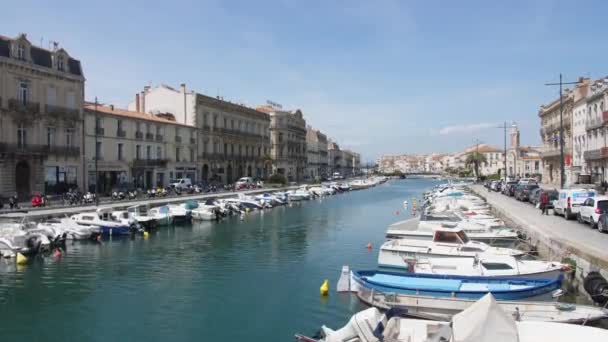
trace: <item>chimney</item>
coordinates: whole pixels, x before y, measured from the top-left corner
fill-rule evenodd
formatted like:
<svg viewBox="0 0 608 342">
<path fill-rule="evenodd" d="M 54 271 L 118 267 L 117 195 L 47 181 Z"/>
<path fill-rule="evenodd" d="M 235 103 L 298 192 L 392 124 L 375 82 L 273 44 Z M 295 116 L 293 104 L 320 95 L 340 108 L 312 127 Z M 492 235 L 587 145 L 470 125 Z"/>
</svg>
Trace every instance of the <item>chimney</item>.
<svg viewBox="0 0 608 342">
<path fill-rule="evenodd" d="M 112 103 L 110 106 L 111 111 L 114 111 L 114 106 Z"/>
<path fill-rule="evenodd" d="M 140 97 L 139 93 L 136 93 L 135 98 L 135 109 L 136 107 L 135 111 L 137 112 L 140 112 Z"/>
<path fill-rule="evenodd" d="M 144 113 L 146 112 L 145 99 L 145 97 L 146 95 L 145 90 L 140 93 L 140 102 L 141 100 L 140 107 L 140 111 Z"/>
<path fill-rule="evenodd" d="M 181 83 L 180 85 L 180 89 L 181 93 L 185 93 L 186 91 L 186 85 L 185 83 Z"/>
<path fill-rule="evenodd" d="M 187 124 L 187 102 L 186 87 L 185 83 L 181 83 L 183 84 L 180 84 L 180 90 L 183 97 L 183 120 L 184 118 L 183 124 Z"/>
</svg>

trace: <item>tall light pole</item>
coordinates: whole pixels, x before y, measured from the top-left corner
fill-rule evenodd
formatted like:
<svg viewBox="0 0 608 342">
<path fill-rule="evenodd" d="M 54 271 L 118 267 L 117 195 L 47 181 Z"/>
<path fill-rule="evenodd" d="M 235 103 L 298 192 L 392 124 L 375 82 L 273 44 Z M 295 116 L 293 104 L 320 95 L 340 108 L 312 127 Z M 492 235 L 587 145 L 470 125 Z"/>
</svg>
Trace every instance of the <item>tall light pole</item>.
<svg viewBox="0 0 608 342">
<path fill-rule="evenodd" d="M 564 139 L 563 116 L 563 99 L 562 92 L 564 84 L 578 84 L 582 83 L 581 81 L 573 82 L 563 82 L 562 78 L 562 74 L 560 72 L 559 77 L 559 83 L 546 83 L 545 86 L 552 86 L 559 85 L 560 109 L 560 132 L 559 136 L 560 146 L 560 184 L 561 188 L 564 188 L 565 182 L 565 170 L 564 149 L 564 145 L 565 139 Z"/>
<path fill-rule="evenodd" d="M 98 138 L 98 114 L 97 110 L 98 100 L 96 96 L 95 99 L 94 107 L 95 117 L 95 160 L 94 164 L 95 172 L 95 202 L 97 207 L 99 204 L 98 187 L 99 187 L 98 183 L 99 179 L 98 174 L 98 161 L 99 157 Z"/>
</svg>

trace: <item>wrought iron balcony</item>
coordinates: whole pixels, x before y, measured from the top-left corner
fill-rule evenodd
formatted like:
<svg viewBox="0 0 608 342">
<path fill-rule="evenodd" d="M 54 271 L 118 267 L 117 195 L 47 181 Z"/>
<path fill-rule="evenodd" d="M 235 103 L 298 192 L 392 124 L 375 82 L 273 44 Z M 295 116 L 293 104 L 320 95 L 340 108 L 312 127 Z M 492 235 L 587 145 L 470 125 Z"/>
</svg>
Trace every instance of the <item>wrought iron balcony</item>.
<svg viewBox="0 0 608 342">
<path fill-rule="evenodd" d="M 34 102 L 28 101 L 24 103 L 23 101 L 16 99 L 9 99 L 8 104 L 8 109 L 17 112 L 28 114 L 36 114 L 40 112 L 40 105 L 38 102 Z"/>
<path fill-rule="evenodd" d="M 124 130 L 118 129 L 117 132 L 117 137 L 126 137 L 126 131 Z"/>
<path fill-rule="evenodd" d="M 145 139 L 148 140 L 154 140 L 154 134 L 152 133 L 146 133 L 145 135 Z"/>
<path fill-rule="evenodd" d="M 157 133 L 155 138 L 157 142 L 162 142 L 163 140 L 163 136 L 159 134 L 158 135 Z"/>
<path fill-rule="evenodd" d="M 175 142 L 181 143 L 182 141 L 182 140 L 181 136 L 175 136 Z"/>
<path fill-rule="evenodd" d="M 608 147 L 601 147 L 603 148 L 593 150 L 585 151 L 583 152 L 584 159 L 589 160 L 596 160 L 608 158 Z"/>
<path fill-rule="evenodd" d="M 132 164 L 134 168 L 143 167 L 166 167 L 168 160 L 166 159 L 135 159 L 137 160 L 133 160 Z"/>
<path fill-rule="evenodd" d="M 144 135 L 144 133 L 139 131 L 136 131 L 135 134 L 135 139 L 142 140 Z"/>
<path fill-rule="evenodd" d="M 51 105 L 47 104 L 45 107 L 45 112 L 49 115 L 57 118 L 61 118 L 69 120 L 73 120 L 75 121 L 79 119 L 80 114 L 78 109 L 74 109 L 61 106 Z"/>
<path fill-rule="evenodd" d="M 0 153 L 13 153 L 23 155 L 45 155 L 66 156 L 68 157 L 72 156 L 76 157 L 80 155 L 80 151 L 79 147 L 67 146 L 53 146 L 33 144 L 18 144 L 0 143 Z"/>
<path fill-rule="evenodd" d="M 196 138 L 192 137 L 190 139 L 190 143 L 192 144 L 196 144 Z"/>
<path fill-rule="evenodd" d="M 96 129 L 96 135 L 100 136 L 104 136 L 105 135 L 105 131 L 104 128 L 100 127 L 99 127 L 97 128 Z"/>
</svg>

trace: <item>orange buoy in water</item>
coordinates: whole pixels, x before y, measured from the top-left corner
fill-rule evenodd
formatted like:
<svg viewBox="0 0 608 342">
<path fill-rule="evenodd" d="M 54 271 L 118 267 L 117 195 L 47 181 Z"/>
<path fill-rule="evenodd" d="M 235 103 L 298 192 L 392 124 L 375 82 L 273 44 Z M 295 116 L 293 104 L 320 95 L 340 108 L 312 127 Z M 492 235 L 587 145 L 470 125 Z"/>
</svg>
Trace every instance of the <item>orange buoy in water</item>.
<svg viewBox="0 0 608 342">
<path fill-rule="evenodd" d="M 54 254 L 53 252 L 54 257 L 58 258 L 62 256 L 62 254 L 60 250 L 59 249 L 55 249 Z"/>
<path fill-rule="evenodd" d="M 372 242 L 368 243 L 366 247 L 368 248 L 366 249 L 372 249 L 372 243 L 370 243 Z"/>
</svg>

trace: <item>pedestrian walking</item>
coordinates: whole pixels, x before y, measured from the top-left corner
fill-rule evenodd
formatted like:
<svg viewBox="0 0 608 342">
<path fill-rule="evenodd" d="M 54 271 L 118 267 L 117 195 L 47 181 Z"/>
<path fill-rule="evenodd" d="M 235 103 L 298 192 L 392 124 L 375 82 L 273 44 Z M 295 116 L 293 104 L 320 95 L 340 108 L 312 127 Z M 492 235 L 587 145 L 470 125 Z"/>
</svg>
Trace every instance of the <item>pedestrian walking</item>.
<svg viewBox="0 0 608 342">
<path fill-rule="evenodd" d="M 548 211 L 549 197 L 547 192 L 543 191 L 541 191 L 540 199 L 541 215 L 548 215 Z"/>
</svg>

